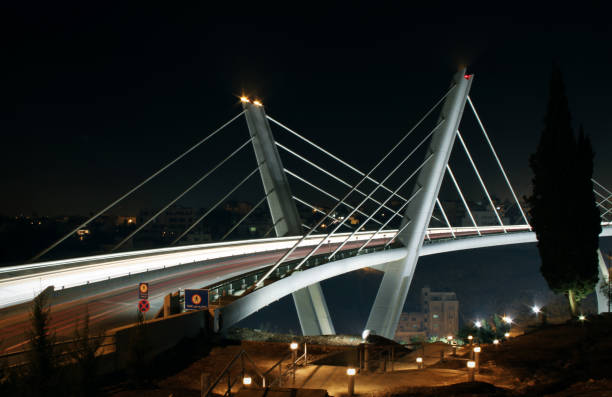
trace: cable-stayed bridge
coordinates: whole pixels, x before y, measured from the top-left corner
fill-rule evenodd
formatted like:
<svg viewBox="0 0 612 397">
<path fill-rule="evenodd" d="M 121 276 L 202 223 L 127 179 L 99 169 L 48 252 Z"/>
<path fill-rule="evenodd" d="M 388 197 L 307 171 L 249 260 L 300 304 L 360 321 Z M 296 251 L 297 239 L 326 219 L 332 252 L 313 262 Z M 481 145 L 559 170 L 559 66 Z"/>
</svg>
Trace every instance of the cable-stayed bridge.
<svg viewBox="0 0 612 397">
<path fill-rule="evenodd" d="M 123 324 L 133 320 L 134 305 L 125 303 L 124 297 L 134 295 L 134 285 L 142 280 L 153 283 L 153 311 L 160 307 L 162 296 L 179 288 L 210 287 L 211 301 L 216 304 L 215 323 L 217 330 L 224 330 L 265 306 L 292 293 L 303 334 L 329 334 L 335 331 L 319 281 L 365 267 L 374 267 L 385 272 L 365 329 L 393 338 L 419 256 L 466 249 L 535 242 L 535 236 L 469 93 L 474 77 L 463 72 L 454 76 L 451 86 L 429 110 L 366 173 L 267 114 L 261 102 L 241 98 L 244 110 L 37 255 L 34 263 L 0 269 L 0 302 L 6 315 L 0 318 L 0 327 L 14 348 L 27 318 L 20 304 L 30 301 L 41 290 L 53 286 L 55 293 L 54 320 L 58 329 L 74 329 L 74 320 L 86 307 L 93 321 L 106 326 Z M 46 262 L 36 262 L 50 251 L 210 140 L 242 117 L 246 119 L 249 137 L 237 143 L 235 149 L 117 243 L 108 254 Z M 231 188 L 212 199 L 214 203 L 181 233 L 177 234 L 167 248 L 121 252 L 121 248 L 162 214 L 248 147 L 253 147 L 256 161 L 251 165 L 240 165 L 245 175 Z M 254 206 L 214 244 L 180 245 L 201 222 L 258 173 L 263 186 L 263 193 Z M 466 106 L 473 114 L 500 175 L 514 202 L 519 224 L 508 224 L 499 202 L 487 187 L 480 169 L 461 132 L 460 125 Z M 265 203 L 268 207 L 272 223 L 264 238 L 245 241 L 223 241 Z M 483 223 L 482 211 L 476 211 L 450 160 L 453 149 L 463 154 L 492 221 Z M 612 192 L 594 180 L 594 192 L 602 217 L 602 236 L 611 236 Z M 439 197 L 444 182 L 453 191 L 464 215 L 462 225 L 453 225 L 450 212 Z M 333 164 L 328 166 L 277 140 L 271 128 L 277 128 Z M 310 225 L 302 222 L 298 205 L 319 215 Z M 328 209 L 319 208 L 313 197 L 331 204 Z M 607 268 L 603 264 L 600 268 L 602 281 L 608 279 Z M 313 170 L 320 175 L 315 179 L 304 175 Z"/>
</svg>

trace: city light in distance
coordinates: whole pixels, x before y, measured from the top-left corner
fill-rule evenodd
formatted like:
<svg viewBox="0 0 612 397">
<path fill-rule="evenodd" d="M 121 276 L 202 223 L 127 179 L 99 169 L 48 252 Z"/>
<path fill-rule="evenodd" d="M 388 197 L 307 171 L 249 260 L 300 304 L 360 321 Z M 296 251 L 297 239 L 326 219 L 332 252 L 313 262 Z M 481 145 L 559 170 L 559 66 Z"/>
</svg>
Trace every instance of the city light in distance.
<svg viewBox="0 0 612 397">
<path fill-rule="evenodd" d="M 503 316 L 502 319 L 505 323 L 510 324 L 512 323 L 513 319 L 511 317 L 507 316 Z"/>
</svg>

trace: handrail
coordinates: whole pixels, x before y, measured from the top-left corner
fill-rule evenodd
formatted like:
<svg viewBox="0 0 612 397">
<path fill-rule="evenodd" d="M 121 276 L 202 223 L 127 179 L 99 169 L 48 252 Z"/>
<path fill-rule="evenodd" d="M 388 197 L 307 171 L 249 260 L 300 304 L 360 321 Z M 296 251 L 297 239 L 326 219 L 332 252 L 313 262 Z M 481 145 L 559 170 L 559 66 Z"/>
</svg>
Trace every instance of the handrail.
<svg viewBox="0 0 612 397">
<path fill-rule="evenodd" d="M 266 385 L 265 376 L 259 370 L 254 362 L 249 356 L 247 352 L 243 349 L 225 366 L 223 370 L 216 379 L 208 388 L 206 392 L 203 396 L 207 397 L 217 385 L 226 373 L 228 377 L 228 389 L 223 396 L 231 394 L 231 389 L 234 385 L 238 379 L 235 379 L 233 383 L 230 380 L 230 374 L 229 370 L 238 359 L 243 356 L 246 356 L 253 366 L 256 372 L 262 379 L 262 384 L 264 388 Z M 244 364 L 243 366 L 243 372 L 244 370 Z"/>
</svg>

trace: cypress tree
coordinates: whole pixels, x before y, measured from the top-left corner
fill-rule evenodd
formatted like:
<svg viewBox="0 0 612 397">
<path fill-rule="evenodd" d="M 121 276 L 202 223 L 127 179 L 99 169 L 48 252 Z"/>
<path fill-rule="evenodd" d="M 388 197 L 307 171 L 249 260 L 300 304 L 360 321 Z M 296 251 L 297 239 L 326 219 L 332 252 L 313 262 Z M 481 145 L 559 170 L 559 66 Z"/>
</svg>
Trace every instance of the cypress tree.
<svg viewBox="0 0 612 397">
<path fill-rule="evenodd" d="M 561 73 L 557 66 L 553 68 L 550 84 L 550 92 L 544 127 L 536 151 L 530 158 L 530 165 L 534 173 L 532 195 L 527 198 L 532 224 L 538 240 L 538 248 L 541 259 L 541 272 L 553 292 L 567 294 L 572 315 L 577 313 L 576 303 L 593 291 L 598 276 L 597 261 L 598 236 L 601 230 L 598 211 L 596 207 L 592 184 L 593 160 L 594 154 L 589 140 L 582 129 L 576 141 L 571 125 L 571 117 Z"/>
</svg>

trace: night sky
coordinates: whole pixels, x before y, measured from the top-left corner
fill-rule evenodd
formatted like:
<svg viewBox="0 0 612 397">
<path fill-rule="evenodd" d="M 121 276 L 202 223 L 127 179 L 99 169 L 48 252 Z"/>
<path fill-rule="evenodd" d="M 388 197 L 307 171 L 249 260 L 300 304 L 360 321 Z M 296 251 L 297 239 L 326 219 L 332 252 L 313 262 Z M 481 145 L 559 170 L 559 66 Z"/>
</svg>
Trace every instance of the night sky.
<svg viewBox="0 0 612 397">
<path fill-rule="evenodd" d="M 575 127 L 582 122 L 596 150 L 595 178 L 612 187 L 612 123 L 609 115 L 612 63 L 610 14 L 601 1 L 548 9 L 531 2 L 526 8 L 514 3 L 502 12 L 468 4 L 453 8 L 440 2 L 394 8 L 374 7 L 374 3 L 317 6 L 307 3 L 265 8 L 264 3 L 236 4 L 227 9 L 213 8 L 207 1 L 193 7 L 113 4 L 16 2 L 3 7 L 0 126 L 2 137 L 0 213 L 9 215 L 37 213 L 41 215 L 84 214 L 99 209 L 241 110 L 237 97 L 242 93 L 261 99 L 271 115 L 366 171 L 447 90 L 452 74 L 464 63 L 475 76 L 471 93 L 513 183 L 521 195 L 529 193 L 528 155 L 533 152 L 542 126 L 552 63 L 557 62 L 563 71 Z M 114 212 L 133 213 L 142 207 L 159 207 L 209 168 L 222 153 L 228 153 L 249 136 L 243 119 L 234 126 Z M 251 151 L 180 203 L 196 206 L 206 205 L 210 191 L 220 193 L 255 167 Z M 471 117 L 466 111 L 465 134 L 476 156 L 485 159 L 488 153 Z M 501 178 L 485 163 L 485 177 L 495 191 L 503 187 Z M 255 200 L 259 194 L 249 193 L 234 198 Z"/>
</svg>

